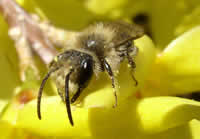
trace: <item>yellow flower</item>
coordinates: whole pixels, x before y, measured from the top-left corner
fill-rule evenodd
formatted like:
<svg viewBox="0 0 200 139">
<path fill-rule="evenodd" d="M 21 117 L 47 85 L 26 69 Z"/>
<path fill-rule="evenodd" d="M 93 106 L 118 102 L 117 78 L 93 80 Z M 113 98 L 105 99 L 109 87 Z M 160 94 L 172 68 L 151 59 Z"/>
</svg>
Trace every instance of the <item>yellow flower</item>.
<svg viewBox="0 0 200 139">
<path fill-rule="evenodd" d="M 58 26 L 68 29 L 73 29 L 78 30 L 94 20 L 124 19 L 129 20 L 138 14 L 145 13 L 149 18 L 148 22 L 150 31 L 154 41 L 152 41 L 147 35 L 135 41 L 135 45 L 139 48 L 139 53 L 136 59 L 136 63 L 137 67 L 134 73 L 139 83 L 138 87 L 134 86 L 134 82 L 130 76 L 126 63 L 122 64 L 118 78 L 117 76 L 119 86 L 118 91 L 119 104 L 117 108 L 112 108 L 114 100 L 112 87 L 108 78 L 103 74 L 98 80 L 93 79 L 84 93 L 87 93 L 79 106 L 73 108 L 72 114 L 75 122 L 74 128 L 70 125 L 68 120 L 65 106 L 58 96 L 47 96 L 43 98 L 41 106 L 42 120 L 37 119 L 35 96 L 27 90 L 30 88 L 34 90 L 39 86 L 38 82 L 31 79 L 31 82 L 20 83 L 18 78 L 16 54 L 13 45 L 6 34 L 8 29 L 2 18 L 0 20 L 0 31 L 1 43 L 0 52 L 2 56 L 0 60 L 1 70 L 0 74 L 3 80 L 0 80 L 2 104 L 0 100 L 1 118 L 0 122 L 1 132 L 0 139 L 19 138 L 66 138 L 102 138 L 111 138 L 120 139 L 124 138 L 143 139 L 198 139 L 200 135 L 200 124 L 199 120 L 200 114 L 200 102 L 184 98 L 180 98 L 175 96 L 183 95 L 200 90 L 200 38 L 200 29 L 199 22 L 196 20 L 200 6 L 200 2 L 189 2 L 182 0 L 172 0 L 166 1 L 156 0 L 130 1 L 126 0 L 110 1 L 94 0 L 82 1 L 66 0 L 60 1 L 30 0 L 19 1 L 29 11 L 35 12 L 45 19 L 48 19 Z M 24 89 L 27 94 L 32 94 L 27 98 L 22 100 L 17 99 L 24 93 Z M 10 98 L 11 94 L 16 91 L 19 92 L 11 101 L 7 102 L 6 97 Z M 20 86 L 18 90 L 13 91 L 16 86 Z M 54 91 L 52 88 L 44 92 Z M 30 99 L 35 99 L 28 103 Z"/>
</svg>

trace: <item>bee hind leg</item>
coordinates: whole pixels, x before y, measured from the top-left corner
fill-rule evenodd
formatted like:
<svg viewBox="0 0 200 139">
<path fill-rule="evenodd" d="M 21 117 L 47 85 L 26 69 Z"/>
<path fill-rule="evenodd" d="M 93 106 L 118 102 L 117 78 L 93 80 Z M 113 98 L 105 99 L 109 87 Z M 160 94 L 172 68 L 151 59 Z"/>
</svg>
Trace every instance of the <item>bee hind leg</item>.
<svg viewBox="0 0 200 139">
<path fill-rule="evenodd" d="M 131 56 L 130 56 L 128 51 L 127 51 L 126 55 L 128 62 L 128 63 L 130 66 L 130 71 L 132 78 L 135 82 L 135 86 L 139 85 L 138 84 L 138 81 L 137 80 L 133 74 L 134 70 L 136 67 L 136 65 Z"/>
</svg>

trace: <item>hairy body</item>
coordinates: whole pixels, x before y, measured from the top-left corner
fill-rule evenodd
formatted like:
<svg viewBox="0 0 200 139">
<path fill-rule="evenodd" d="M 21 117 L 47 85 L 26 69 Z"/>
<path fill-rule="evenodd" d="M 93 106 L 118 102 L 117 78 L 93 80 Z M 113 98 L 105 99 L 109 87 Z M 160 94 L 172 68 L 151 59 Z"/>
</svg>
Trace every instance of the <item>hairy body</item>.
<svg viewBox="0 0 200 139">
<path fill-rule="evenodd" d="M 71 114 L 70 103 L 74 103 L 80 95 L 84 88 L 86 88 L 90 80 L 93 75 L 98 76 L 100 72 L 107 72 L 112 81 L 112 85 L 114 89 L 115 102 L 115 106 L 117 106 L 117 96 L 115 88 L 115 74 L 118 72 L 121 62 L 127 59 L 130 66 L 130 71 L 132 71 L 136 66 L 133 57 L 137 54 L 138 48 L 134 46 L 133 40 L 134 40 L 140 37 L 144 34 L 143 30 L 139 27 L 122 22 L 99 22 L 101 23 L 94 24 L 90 26 L 69 40 L 67 42 L 66 48 L 53 60 L 50 66 L 49 71 L 43 81 L 39 92 L 38 101 L 38 116 L 41 120 L 40 109 L 40 101 L 43 87 L 46 81 L 51 74 L 55 82 L 58 89 L 59 94 L 63 100 L 66 104 L 69 119 L 71 124 L 73 125 L 73 122 Z M 131 72 L 131 74 L 137 85 L 137 81 L 134 77 Z"/>
</svg>

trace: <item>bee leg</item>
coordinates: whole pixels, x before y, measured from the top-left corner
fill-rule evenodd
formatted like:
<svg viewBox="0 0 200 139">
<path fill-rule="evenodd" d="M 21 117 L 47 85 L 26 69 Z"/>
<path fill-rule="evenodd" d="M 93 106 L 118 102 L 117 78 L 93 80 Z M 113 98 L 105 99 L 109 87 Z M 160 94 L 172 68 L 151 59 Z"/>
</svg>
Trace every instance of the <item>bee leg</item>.
<svg viewBox="0 0 200 139">
<path fill-rule="evenodd" d="M 110 66 L 104 58 L 104 65 L 105 69 L 109 75 L 112 81 L 112 86 L 114 90 L 115 102 L 114 106 L 112 107 L 116 107 L 117 106 L 117 102 L 118 102 L 116 90 L 115 85 L 114 75 Z"/>
<path fill-rule="evenodd" d="M 134 70 L 136 67 L 136 65 L 132 58 L 129 54 L 128 51 L 127 52 L 126 57 L 127 55 L 128 62 L 130 66 L 130 70 L 132 78 L 135 82 L 135 86 L 139 85 L 138 84 L 138 82 L 133 74 Z"/>
<path fill-rule="evenodd" d="M 69 70 L 71 71 L 66 75 L 65 80 L 65 101 L 68 117 L 71 125 L 73 126 L 74 122 L 73 124 L 73 120 L 72 116 L 70 103 L 69 94 L 69 85 L 70 75 L 72 74 L 73 70 Z"/>
<path fill-rule="evenodd" d="M 65 102 L 64 96 L 63 95 L 59 89 L 57 89 L 58 94 L 63 102 Z"/>
</svg>

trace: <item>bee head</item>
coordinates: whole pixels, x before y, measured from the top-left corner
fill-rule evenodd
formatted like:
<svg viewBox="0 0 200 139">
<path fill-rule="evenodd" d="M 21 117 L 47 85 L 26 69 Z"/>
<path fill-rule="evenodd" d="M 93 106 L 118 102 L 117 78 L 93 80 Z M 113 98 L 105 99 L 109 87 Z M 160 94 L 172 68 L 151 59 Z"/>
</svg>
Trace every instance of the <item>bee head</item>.
<svg viewBox="0 0 200 139">
<path fill-rule="evenodd" d="M 51 62 L 50 66 L 49 71 L 43 80 L 41 86 L 39 90 L 38 101 L 38 116 L 41 120 L 40 104 L 43 88 L 47 80 L 53 72 L 61 71 L 60 72 L 60 73 L 65 74 L 63 80 L 62 80 L 64 83 L 63 89 L 64 87 L 64 93 L 63 91 L 64 96 L 63 98 L 64 102 L 65 102 L 69 120 L 71 124 L 72 125 L 73 125 L 73 121 L 71 111 L 70 103 L 71 103 L 75 102 L 80 95 L 82 91 L 88 84 L 93 74 L 93 66 L 94 64 L 92 56 L 91 56 L 88 54 L 75 50 L 69 50 L 60 54 Z M 69 90 L 70 90 L 69 82 L 71 82 L 77 85 L 78 87 L 76 91 L 75 89 L 75 94 L 71 97 L 71 101 L 69 94 L 70 94 Z M 59 91 L 59 87 L 61 86 L 57 86 Z M 64 71 L 68 71 L 67 73 Z"/>
</svg>

